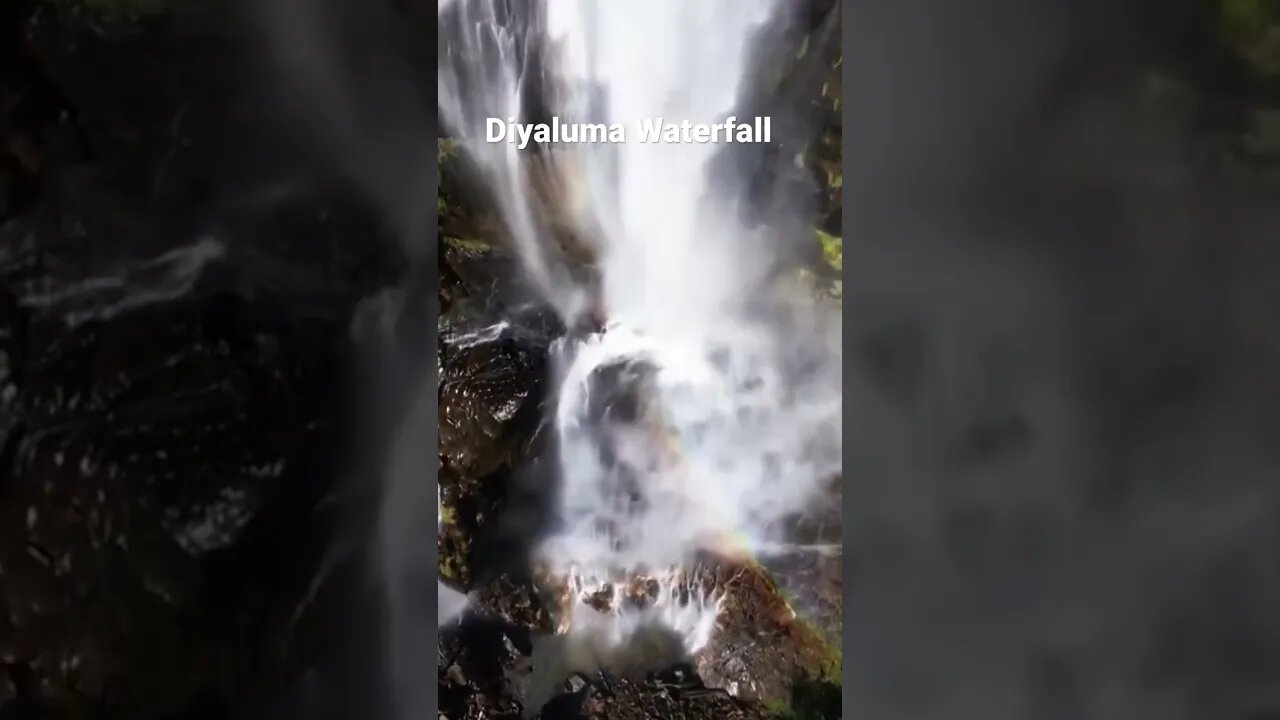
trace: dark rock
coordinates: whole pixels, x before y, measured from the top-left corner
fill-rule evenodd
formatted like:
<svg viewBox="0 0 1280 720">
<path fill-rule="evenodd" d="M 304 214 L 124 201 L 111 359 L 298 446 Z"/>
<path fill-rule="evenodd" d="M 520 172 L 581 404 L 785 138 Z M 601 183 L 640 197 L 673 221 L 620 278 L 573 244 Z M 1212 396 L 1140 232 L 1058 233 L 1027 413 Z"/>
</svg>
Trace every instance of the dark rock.
<svg viewBox="0 0 1280 720">
<path fill-rule="evenodd" d="M 482 477 L 510 464 L 526 451 L 530 428 L 537 425 L 542 388 L 547 370 L 546 345 L 532 346 L 512 333 L 498 329 L 490 339 L 482 330 L 471 336 L 460 336 L 445 341 L 440 379 L 440 453 L 447 469 L 467 478 Z"/>
<path fill-rule="evenodd" d="M 725 691 L 702 687 L 698 684 L 684 685 L 669 683 L 660 678 L 651 678 L 641 683 L 613 678 L 601 678 L 591 684 L 578 706 L 561 714 L 555 714 L 559 708 L 550 708 L 542 714 L 543 720 L 635 720 L 657 718 L 670 718 L 674 720 L 701 720 L 707 718 L 722 718 L 726 720 L 763 720 L 771 715 L 761 704 L 736 699 Z"/>
<path fill-rule="evenodd" d="M 528 651 L 528 635 L 497 622 L 473 617 L 465 620 L 459 628 L 442 632 L 439 656 L 440 680 L 439 711 L 444 716 L 459 720 L 486 717 L 518 717 L 519 709 L 512 680 L 521 656 Z"/>
<path fill-rule="evenodd" d="M 21 429 L 18 417 L 19 394 L 25 383 L 24 371 L 26 362 L 26 315 L 18 305 L 16 297 L 0 288 L 0 467 L 10 467 Z"/>
<path fill-rule="evenodd" d="M 503 478 L 535 452 L 542 415 L 548 351 L 547 339 L 518 326 L 482 329 L 473 333 L 444 337 L 441 348 L 439 406 L 439 441 L 440 475 L 445 522 L 440 538 L 441 575 L 447 580 L 468 587 L 474 575 L 475 537 L 502 512 L 511 488 Z"/>
<path fill-rule="evenodd" d="M 225 299 L 149 308 L 50 337 L 29 369 L 17 401 L 22 433 L 10 456 L 0 514 L 0 562 L 5 578 L 5 659 L 24 670 L 25 691 L 67 714 L 94 707 L 125 709 L 135 718 L 180 706 L 195 693 L 224 681 L 209 663 L 222 656 L 251 658 L 257 651 L 219 634 L 242 608 L 224 604 L 240 590 L 237 582 L 219 586 L 218 561 L 229 550 L 243 551 L 251 526 L 273 499 L 293 490 L 287 477 L 317 442 L 322 415 L 308 393 L 328 372 L 318 357 L 332 357 L 332 349 L 288 336 L 286 328 L 252 320 L 268 313 Z"/>
<path fill-rule="evenodd" d="M 841 659 L 838 650 L 811 624 L 799 617 L 783 596 L 777 583 L 761 565 L 723 562 L 712 568 L 717 586 L 724 598 L 717 629 L 709 644 L 695 659 L 699 675 L 708 686 L 724 689 L 741 698 L 774 702 L 786 700 L 795 684 L 811 679 L 838 676 Z"/>
</svg>

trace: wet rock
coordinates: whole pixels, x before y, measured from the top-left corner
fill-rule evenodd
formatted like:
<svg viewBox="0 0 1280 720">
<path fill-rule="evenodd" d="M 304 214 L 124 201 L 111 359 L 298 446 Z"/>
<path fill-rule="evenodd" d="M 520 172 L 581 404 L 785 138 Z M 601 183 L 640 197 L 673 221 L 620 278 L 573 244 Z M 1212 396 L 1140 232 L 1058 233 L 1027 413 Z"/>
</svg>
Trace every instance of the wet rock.
<svg viewBox="0 0 1280 720">
<path fill-rule="evenodd" d="M 475 534 L 501 512 L 508 491 L 501 476 L 531 456 L 538 436 L 547 368 L 547 338 L 516 325 L 498 325 L 443 337 L 440 352 L 439 429 L 439 479 L 442 489 L 443 524 L 439 543 L 440 570 L 445 580 L 467 588 L 472 575 L 471 560 Z"/>
<path fill-rule="evenodd" d="M 112 708 L 140 718 L 185 705 L 195 694 L 222 681 L 209 662 L 216 657 L 258 652 L 218 633 L 238 610 L 225 604 L 239 592 L 237 584 L 218 585 L 218 561 L 231 549 L 243 550 L 250 526 L 270 500 L 291 487 L 283 477 L 316 440 L 319 417 L 315 405 L 305 398 L 315 377 L 312 357 L 274 350 L 280 345 L 303 351 L 282 338 L 281 329 L 244 322 L 266 314 L 225 298 L 209 304 L 186 303 L 125 314 L 107 323 L 91 323 L 33 344 L 39 351 L 16 398 L 21 434 L 8 455 L 0 514 L 0 567 L 6 664 L 19 669 L 20 692 L 64 714 Z"/>
<path fill-rule="evenodd" d="M 560 326 L 546 308 L 528 304 L 516 278 L 519 272 L 516 262 L 481 243 L 446 239 L 442 264 L 450 273 L 441 282 L 442 291 L 448 292 L 448 308 L 439 318 L 439 479 L 442 490 L 443 523 L 439 544 L 440 570 L 445 581 L 460 587 L 471 587 L 476 534 L 502 512 L 511 489 L 510 473 L 537 454 L 549 368 L 549 346 Z"/>
<path fill-rule="evenodd" d="M 497 619 L 511 627 L 536 632 L 550 632 L 553 626 L 553 620 L 543 600 L 531 583 L 514 581 L 503 575 L 476 589 L 474 596 L 478 607 L 482 608 L 486 616 Z"/>
<path fill-rule="evenodd" d="M 518 691 L 514 682 L 522 656 L 528 652 L 528 637 L 519 630 L 489 620 L 472 617 L 466 620 L 458 627 L 442 631 L 438 658 L 439 664 L 439 711 L 442 716 L 462 720 L 496 717 L 515 718 L 519 716 Z"/>
<path fill-rule="evenodd" d="M 702 559 L 676 577 L 632 575 L 612 585 L 579 585 L 545 574 L 538 580 L 552 609 L 558 632 L 593 634 L 600 615 L 643 612 L 658 602 L 700 613 L 718 607 L 706 644 L 687 659 L 699 682 L 737 698 L 765 703 L 783 702 L 801 683 L 838 678 L 842 661 L 838 649 L 838 638 L 826 636 L 816 624 L 797 614 L 765 567 L 748 560 L 705 554 Z M 635 680 L 638 673 L 660 671 L 681 660 L 683 651 L 664 647 L 660 637 L 644 631 L 626 648 L 614 648 L 610 639 L 602 637 L 597 644 L 587 635 L 562 652 L 543 651 L 543 662 L 566 662 L 565 671 L 605 671 Z"/>
<path fill-rule="evenodd" d="M 723 595 L 722 607 L 711 641 L 695 658 L 700 677 L 710 686 L 725 689 L 736 697 L 775 702 L 785 700 L 797 684 L 813 678 L 838 677 L 841 660 L 838 651 L 811 622 L 799 616 L 784 597 L 779 586 L 763 567 L 756 564 L 735 563 L 721 565 L 714 570 L 717 585 Z"/>
<path fill-rule="evenodd" d="M 509 465 L 526 450 L 531 424 L 536 426 L 546 369 L 546 347 L 533 346 L 511 333 L 499 328 L 491 339 L 483 332 L 446 339 L 440 379 L 440 453 L 447 468 L 465 477 L 479 478 Z"/>
<path fill-rule="evenodd" d="M 653 677 L 641 682 L 612 678 L 597 679 L 575 697 L 548 707 L 541 716 L 545 720 L 564 718 L 568 720 L 635 720 L 655 718 L 671 718 L 675 720 L 700 720 L 711 718 L 730 720 L 762 720 L 773 716 L 762 704 L 737 699 L 724 691 L 703 686 L 692 675 L 685 677 Z"/>
<path fill-rule="evenodd" d="M 834 650 L 842 645 L 844 580 L 843 575 L 843 515 L 840 483 L 836 480 L 821 506 L 808 515 L 792 519 L 784 535 L 789 541 L 787 545 L 770 551 L 760 562 L 777 582 L 788 601 L 801 619 L 811 624 Z"/>
<path fill-rule="evenodd" d="M 532 717 L 547 720 L 576 720 L 626 718 L 684 718 L 690 720 L 775 717 L 763 703 L 734 697 L 724 690 L 706 687 L 692 666 L 678 666 L 640 677 L 625 678 L 606 673 L 573 674 L 566 678 L 559 694 L 537 712 L 524 712 L 527 687 L 529 640 L 526 634 L 483 621 L 474 620 L 443 636 L 440 657 L 440 715 L 456 720 L 478 720 L 485 717 L 517 718 Z"/>
<path fill-rule="evenodd" d="M 518 327 L 511 328 L 532 339 L 540 337 L 543 344 L 563 331 L 552 310 L 537 300 L 537 295 L 524 281 L 524 270 L 513 257 L 495 248 L 486 236 L 468 237 L 442 235 L 439 251 L 441 259 L 441 291 L 449 298 L 443 305 L 438 325 L 443 336 L 460 335 L 486 328 L 503 321 Z"/>
</svg>

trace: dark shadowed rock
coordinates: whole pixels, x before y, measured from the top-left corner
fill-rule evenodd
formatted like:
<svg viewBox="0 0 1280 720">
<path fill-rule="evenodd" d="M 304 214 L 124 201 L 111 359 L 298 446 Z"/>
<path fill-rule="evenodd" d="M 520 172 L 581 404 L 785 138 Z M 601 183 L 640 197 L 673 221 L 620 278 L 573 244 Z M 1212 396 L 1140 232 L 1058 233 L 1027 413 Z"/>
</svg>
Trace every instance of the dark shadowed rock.
<svg viewBox="0 0 1280 720">
<path fill-rule="evenodd" d="M 440 379 L 440 453 L 447 469 L 464 477 L 479 478 L 510 464 L 526 451 L 531 427 L 537 427 L 542 390 L 547 369 L 546 346 L 538 347 L 503 329 L 494 329 L 491 339 L 482 328 L 473 335 L 446 339 Z"/>
<path fill-rule="evenodd" d="M 239 623 L 235 601 L 247 585 L 226 579 L 219 565 L 226 554 L 251 552 L 245 541 L 265 539 L 250 529 L 268 505 L 294 490 L 293 465 L 311 465 L 324 415 L 312 392 L 332 377 L 333 335 L 311 336 L 271 322 L 268 310 L 223 297 L 149 308 L 53 335 L 37 351 L 16 398 L 18 436 L 8 454 L 0 515 L 0 564 L 4 579 L 4 653 L 8 666 L 21 669 L 21 692 L 65 713 L 113 708 L 139 718 L 182 707 L 199 693 L 244 680 L 222 674 L 222 662 L 258 663 L 259 649 L 223 632 Z M 314 501 L 300 493 L 296 516 L 305 517 Z"/>
<path fill-rule="evenodd" d="M 761 705 L 736 699 L 725 691 L 705 687 L 686 669 L 681 675 L 678 670 L 639 682 L 610 678 L 595 679 L 583 689 L 548 706 L 543 715 L 544 720 L 636 720 L 652 718 L 671 718 L 675 720 L 700 720 L 706 718 L 723 718 L 727 720 L 762 720 L 772 715 Z"/>
</svg>

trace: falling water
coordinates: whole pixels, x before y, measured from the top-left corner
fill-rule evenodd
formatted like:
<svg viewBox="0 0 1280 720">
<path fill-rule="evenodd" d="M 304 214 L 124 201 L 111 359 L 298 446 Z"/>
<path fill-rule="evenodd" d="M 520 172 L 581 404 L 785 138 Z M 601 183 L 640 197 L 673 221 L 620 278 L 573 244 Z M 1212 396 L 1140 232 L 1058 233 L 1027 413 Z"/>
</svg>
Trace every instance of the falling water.
<svg viewBox="0 0 1280 720">
<path fill-rule="evenodd" d="M 548 226 L 534 202 L 526 166 L 514 145 L 484 143 L 479 138 L 487 118 L 515 118 L 527 115 L 526 97 L 537 78 L 542 3 L 536 0 L 525 3 L 511 3 L 495 0 L 440 3 L 439 111 L 443 120 L 460 138 L 470 158 L 479 166 L 497 201 L 513 245 L 532 284 L 565 315 L 575 311 L 578 299 L 550 247 L 541 240 Z"/>
<path fill-rule="evenodd" d="M 546 122 L 548 113 L 565 122 L 619 123 L 633 128 L 644 118 L 710 123 L 722 121 L 739 107 L 753 42 L 776 9 L 774 0 L 649 0 L 643 3 L 561 0 L 519 5 L 491 0 L 455 0 L 441 13 L 440 112 L 497 197 L 512 243 L 534 284 L 575 326 L 586 296 L 610 319 L 601 331 L 560 341 L 555 350 L 560 391 L 557 407 L 561 493 L 559 530 L 537 551 L 536 562 L 584 594 L 597 593 L 630 573 L 673 583 L 699 550 L 733 548 L 744 553 L 776 540 L 780 522 L 807 508 L 841 469 L 839 360 L 818 312 L 786 314 L 790 302 L 767 281 L 775 252 L 763 231 L 748 226 L 719 184 L 734 182 L 711 171 L 721 144 L 639 143 L 555 145 L 538 150 L 482 141 L 485 117 Z M 575 619 L 570 632 L 590 635 L 586 646 L 618 647 L 634 639 L 644 624 L 663 624 L 682 635 L 686 653 L 705 644 L 718 602 L 695 591 L 692 601 L 653 602 L 641 617 Z M 594 251 L 596 282 L 585 285 L 572 282 L 531 182 L 529 168 L 550 165 L 566 190 L 557 200 Z"/>
<path fill-rule="evenodd" d="M 226 256 L 226 248 L 222 242 L 210 237 L 201 237 L 193 243 L 175 248 L 155 256 L 123 265 L 114 272 L 81 279 L 61 281 L 54 277 L 42 276 L 38 280 L 20 285 L 19 301 L 23 306 L 59 313 L 67 325 L 74 326 L 90 321 L 107 319 L 131 310 L 180 298 L 191 292 L 206 269 Z"/>
</svg>

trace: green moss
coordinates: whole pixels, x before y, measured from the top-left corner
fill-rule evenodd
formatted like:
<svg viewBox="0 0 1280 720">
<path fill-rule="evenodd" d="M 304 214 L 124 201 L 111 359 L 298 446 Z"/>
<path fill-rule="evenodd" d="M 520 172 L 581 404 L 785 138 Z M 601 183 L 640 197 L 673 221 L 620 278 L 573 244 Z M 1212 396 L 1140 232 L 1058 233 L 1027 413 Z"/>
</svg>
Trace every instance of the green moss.
<svg viewBox="0 0 1280 720">
<path fill-rule="evenodd" d="M 826 659 L 808 675 L 797 680 L 792 686 L 788 698 L 766 702 L 766 707 L 776 720 L 839 720 L 842 716 L 842 676 L 843 662 L 840 647 L 818 640 L 827 655 Z M 818 629 L 806 621 L 802 621 L 817 640 L 820 636 Z"/>
<path fill-rule="evenodd" d="M 438 158 L 438 162 L 442 164 L 446 161 L 457 156 L 458 152 L 458 146 L 455 140 L 445 138 L 438 138 L 437 142 Z"/>
<path fill-rule="evenodd" d="M 815 228 L 815 233 L 820 246 L 824 261 L 832 268 L 837 271 L 842 271 L 842 238 L 827 233 L 821 230 Z"/>
<path fill-rule="evenodd" d="M 473 253 L 485 253 L 489 252 L 493 249 L 490 244 L 482 240 L 474 238 L 464 238 L 445 236 L 444 241 L 447 248 L 459 251 Z"/>
<path fill-rule="evenodd" d="M 456 142 L 450 139 L 438 138 L 437 143 L 437 180 L 438 194 L 444 194 L 445 178 L 445 170 L 458 155 L 459 150 Z"/>
<path fill-rule="evenodd" d="M 803 619 L 799 620 L 813 636 L 819 645 L 824 655 L 816 674 L 817 678 L 836 682 L 840 681 L 843 661 L 841 649 L 838 645 L 825 641 L 823 632 L 811 621 Z"/>
<path fill-rule="evenodd" d="M 451 164 L 459 155 L 459 150 L 456 141 L 448 139 L 437 139 L 437 157 L 438 179 L 442 177 L 441 174 L 445 168 Z"/>
<path fill-rule="evenodd" d="M 1243 58 L 1252 64 L 1258 72 L 1271 77 L 1280 77 L 1280 6 L 1269 0 L 1221 0 L 1220 9 L 1221 27 L 1228 44 Z"/>
<path fill-rule="evenodd" d="M 441 579 L 455 583 L 461 583 L 465 581 L 465 560 L 460 547 L 456 548 L 457 552 L 450 552 L 450 548 L 454 547 L 454 543 L 441 543 L 438 547 L 438 569 Z"/>
<path fill-rule="evenodd" d="M 770 701 L 766 706 L 777 720 L 839 720 L 842 716 L 842 654 L 838 647 L 823 642 L 823 647 L 828 654 L 827 660 L 810 675 L 800 678 L 792 685 L 788 699 Z M 810 629 L 817 636 L 817 628 Z"/>
<path fill-rule="evenodd" d="M 800 653 L 805 659 L 803 672 L 794 681 L 786 698 L 775 698 L 766 702 L 766 706 L 778 720 L 838 720 L 841 716 L 841 695 L 843 660 L 842 651 L 838 644 L 828 641 L 828 635 L 811 619 L 797 612 L 792 642 L 805 649 Z M 792 602 L 785 591 L 772 576 L 766 576 L 776 593 L 793 608 Z"/>
</svg>

